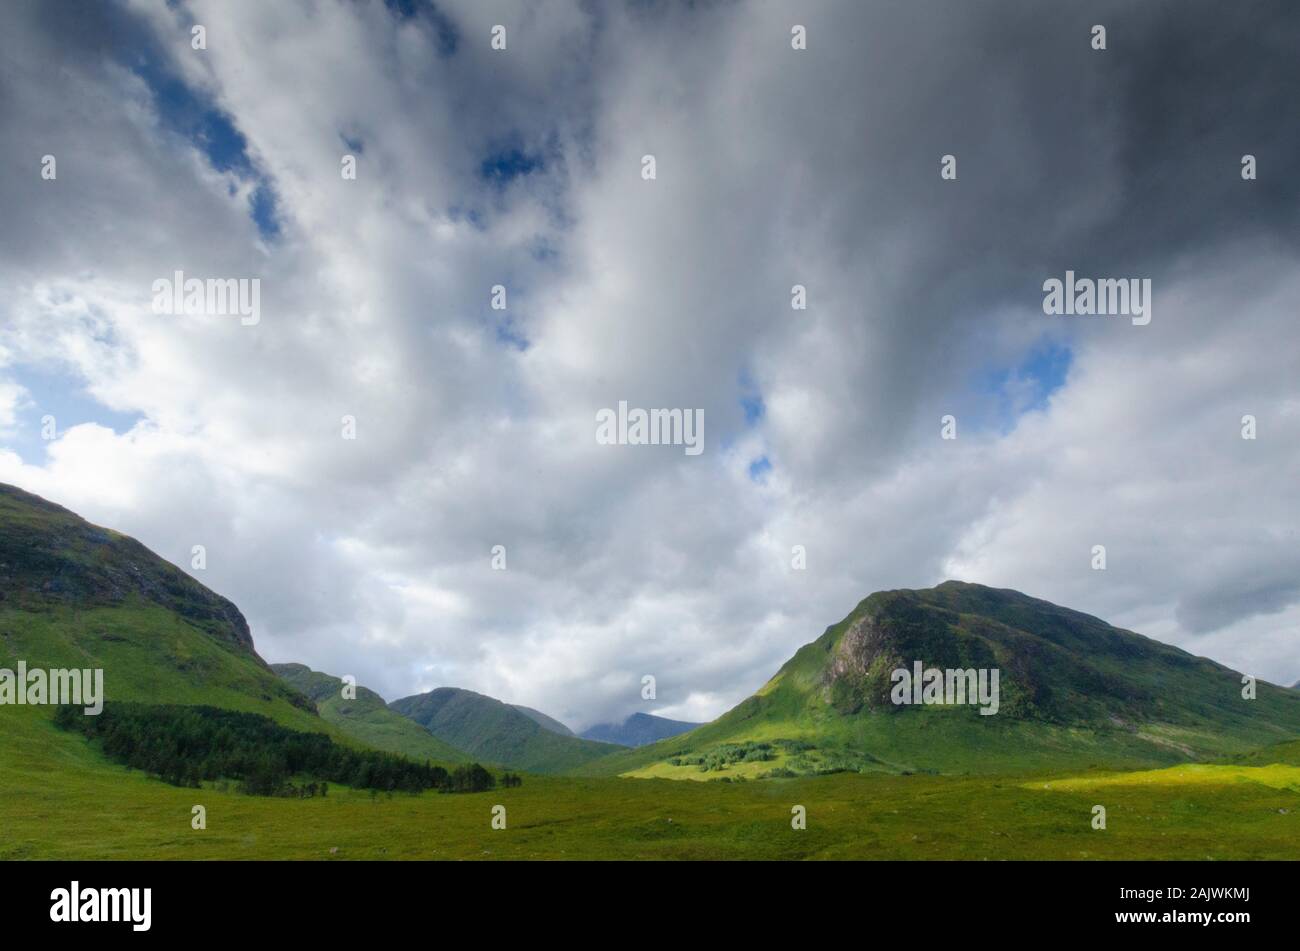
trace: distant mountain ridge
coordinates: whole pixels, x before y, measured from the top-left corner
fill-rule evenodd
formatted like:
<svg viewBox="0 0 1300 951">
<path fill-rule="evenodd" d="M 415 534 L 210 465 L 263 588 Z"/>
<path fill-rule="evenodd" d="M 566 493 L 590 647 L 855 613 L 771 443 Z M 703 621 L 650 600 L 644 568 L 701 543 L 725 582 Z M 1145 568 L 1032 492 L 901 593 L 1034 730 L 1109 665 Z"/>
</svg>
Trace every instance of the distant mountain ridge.
<svg viewBox="0 0 1300 951">
<path fill-rule="evenodd" d="M 595 725 L 580 734 L 583 738 L 635 748 L 690 731 L 702 725 L 698 723 L 679 721 L 643 713 L 634 713 L 618 723 L 607 723 Z"/>
<path fill-rule="evenodd" d="M 373 748 L 405 755 L 417 761 L 427 760 L 441 764 L 465 763 L 468 759 L 465 753 L 439 739 L 409 719 L 391 710 L 380 695 L 362 685 L 357 685 L 354 699 L 344 699 L 342 678 L 315 671 L 303 664 L 287 663 L 270 665 L 275 673 L 314 702 L 321 717 L 348 735 Z"/>
<path fill-rule="evenodd" d="M 531 772 L 557 773 L 578 767 L 613 752 L 617 747 L 561 734 L 543 726 L 531 716 L 501 701 L 465 689 L 442 687 L 430 692 L 399 699 L 389 704 L 389 708 L 421 725 L 435 736 L 477 759 Z"/>
<path fill-rule="evenodd" d="M 527 716 L 545 729 L 563 736 L 575 736 L 574 732 L 568 727 L 559 721 L 535 709 L 517 704 L 508 705 Z"/>
</svg>

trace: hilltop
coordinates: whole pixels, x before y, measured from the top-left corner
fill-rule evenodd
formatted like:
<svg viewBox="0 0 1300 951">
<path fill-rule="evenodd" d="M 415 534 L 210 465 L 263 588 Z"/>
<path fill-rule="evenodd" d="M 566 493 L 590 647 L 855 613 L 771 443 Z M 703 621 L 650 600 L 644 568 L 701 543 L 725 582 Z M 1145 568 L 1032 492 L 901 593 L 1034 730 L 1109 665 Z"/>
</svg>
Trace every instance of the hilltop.
<svg viewBox="0 0 1300 951">
<path fill-rule="evenodd" d="M 553 732 L 509 704 L 468 690 L 446 687 L 397 700 L 389 705 L 392 710 L 416 722 L 440 739 L 476 758 L 516 769 L 545 773 L 561 773 L 609 754 L 615 747 Z"/>
<path fill-rule="evenodd" d="M 411 720 L 391 710 L 380 695 L 361 685 L 356 686 L 355 699 L 344 699 L 343 692 L 344 683 L 340 678 L 313 670 L 301 663 L 271 664 L 272 670 L 297 690 L 311 699 L 321 717 L 344 733 L 372 748 L 402 754 L 418 761 L 428 760 L 439 763 L 460 763 L 469 760 L 463 752 L 440 740 Z"/>
<path fill-rule="evenodd" d="M 10 485 L 0 485 L 0 667 L 12 667 L 21 659 L 34 668 L 103 668 L 106 698 L 154 703 L 203 704 L 264 714 L 292 728 L 329 732 L 306 697 L 279 680 L 257 653 L 246 620 L 236 606 L 131 538 L 88 522 L 63 508 Z M 30 717 L 49 720 L 49 709 L 23 707 L 5 710 L 11 724 Z"/>
<path fill-rule="evenodd" d="M 848 616 L 798 651 L 761 689 L 715 721 L 689 733 L 595 763 L 583 772 L 700 779 L 835 772 L 1001 772 L 1050 766 L 1136 768 L 1234 755 L 1300 735 L 1300 693 L 1260 682 L 1256 700 L 1243 700 L 1239 672 L 1090 616 L 1009 590 L 951 581 L 932 589 L 883 591 L 865 598 Z M 891 673 L 919 662 L 928 668 L 999 669 L 1001 697 L 998 715 L 981 716 L 975 707 L 897 705 L 891 701 Z"/>
<path fill-rule="evenodd" d="M 629 747 L 639 747 L 695 729 L 702 724 L 671 719 L 643 713 L 634 713 L 620 722 L 599 724 L 587 729 L 580 735 L 584 738 Z"/>
</svg>

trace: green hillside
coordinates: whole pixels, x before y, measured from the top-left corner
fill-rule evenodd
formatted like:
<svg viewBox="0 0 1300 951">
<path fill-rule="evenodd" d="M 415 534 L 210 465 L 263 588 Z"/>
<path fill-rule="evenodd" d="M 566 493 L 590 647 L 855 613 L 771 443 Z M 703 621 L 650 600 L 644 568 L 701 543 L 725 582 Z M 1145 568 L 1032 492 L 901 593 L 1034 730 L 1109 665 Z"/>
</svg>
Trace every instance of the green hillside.
<svg viewBox="0 0 1300 951">
<path fill-rule="evenodd" d="M 1276 764 L 1295 766 L 1300 767 L 1300 739 L 1270 745 L 1244 754 L 1235 758 L 1234 762 L 1255 766 L 1266 766 Z"/>
<path fill-rule="evenodd" d="M 382 696 L 358 684 L 354 700 L 343 700 L 343 681 L 331 675 L 314 671 L 303 664 L 271 664 L 271 669 L 295 689 L 311 699 L 321 717 L 344 733 L 372 748 L 402 754 L 418 761 L 429 760 L 436 763 L 459 763 L 469 761 L 464 753 L 437 738 L 415 722 L 389 709 Z"/>
<path fill-rule="evenodd" d="M 0 667 L 13 668 L 22 660 L 30 668 L 102 668 L 106 699 L 158 703 L 201 704 L 260 713 L 296 730 L 327 731 L 309 700 L 277 678 L 255 651 L 246 621 L 237 608 L 131 538 L 93 525 L 62 508 L 12 486 L 0 485 Z M 29 721 L 51 719 L 49 707 L 0 706 L 6 727 L 0 735 L 12 739 L 32 726 Z"/>
<path fill-rule="evenodd" d="M 510 704 L 512 708 L 524 714 L 544 728 L 554 733 L 564 736 L 574 736 L 573 731 L 561 722 L 536 709 L 516 704 Z"/>
<path fill-rule="evenodd" d="M 687 734 L 590 764 L 581 772 L 689 779 L 748 778 L 842 771 L 976 773 L 1045 768 L 1138 768 L 1231 756 L 1300 736 L 1300 697 L 1293 691 L 1260 682 L 1256 700 L 1242 699 L 1241 676 L 1223 666 L 1082 614 L 1012 591 L 948 581 L 932 590 L 879 592 L 862 601 L 849 616 L 797 652 L 762 689 L 717 720 Z M 999 668 L 1001 701 L 998 715 L 982 716 L 974 706 L 899 706 L 890 701 L 891 672 L 917 662 L 937 668 Z"/>
<path fill-rule="evenodd" d="M 424 727 L 437 737 L 476 758 L 516 769 L 541 773 L 562 773 L 609 754 L 615 748 L 609 745 L 557 734 L 508 704 L 471 691 L 454 688 L 439 688 L 431 692 L 400 699 L 390 704 L 390 708 Z"/>
<path fill-rule="evenodd" d="M 0 668 L 15 670 L 21 661 L 30 669 L 102 669 L 105 700 L 215 707 L 264 715 L 285 727 L 302 732 L 325 733 L 342 742 L 353 743 L 318 717 L 310 700 L 279 679 L 256 654 L 246 621 L 236 607 L 130 538 L 89 523 L 65 509 L 11 486 L 0 484 Z M 54 784 L 94 783 L 95 775 L 107 781 L 121 773 L 81 737 L 55 728 L 53 706 L 0 704 L 0 775 L 8 777 L 7 793 L 24 817 Z"/>
</svg>

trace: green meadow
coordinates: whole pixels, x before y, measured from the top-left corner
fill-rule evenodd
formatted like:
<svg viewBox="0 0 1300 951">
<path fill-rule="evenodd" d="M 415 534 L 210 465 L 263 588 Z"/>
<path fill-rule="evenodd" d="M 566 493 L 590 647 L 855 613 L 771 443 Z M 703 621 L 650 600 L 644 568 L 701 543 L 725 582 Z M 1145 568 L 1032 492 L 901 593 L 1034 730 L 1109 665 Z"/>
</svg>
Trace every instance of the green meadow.
<svg viewBox="0 0 1300 951">
<path fill-rule="evenodd" d="M 334 786 L 327 797 L 303 800 L 254 797 L 214 788 L 181 789 L 109 762 L 82 737 L 55 729 L 47 709 L 6 707 L 0 713 L 0 859 L 298 859 L 315 860 L 540 859 L 1300 859 L 1300 766 L 1190 765 L 1121 774 L 970 776 L 847 774 L 747 782 L 684 782 L 660 779 L 525 777 L 523 787 L 463 795 L 365 793 Z M 1092 829 L 1092 807 L 1099 803 L 1107 809 L 1107 829 Z M 191 829 L 192 806 L 206 807 L 207 829 Z M 506 806 L 506 830 L 491 828 L 492 807 Z M 792 807 L 806 808 L 806 830 L 791 828 Z"/>
</svg>

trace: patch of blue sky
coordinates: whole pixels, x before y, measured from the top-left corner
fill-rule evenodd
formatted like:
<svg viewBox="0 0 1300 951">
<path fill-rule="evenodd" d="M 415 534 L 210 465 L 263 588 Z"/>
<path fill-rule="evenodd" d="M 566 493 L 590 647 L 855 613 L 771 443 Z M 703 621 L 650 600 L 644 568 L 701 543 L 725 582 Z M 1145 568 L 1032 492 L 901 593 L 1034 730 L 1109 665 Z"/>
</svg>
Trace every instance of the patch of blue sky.
<svg viewBox="0 0 1300 951">
<path fill-rule="evenodd" d="M 147 47 L 128 66 L 146 83 L 152 94 L 160 122 L 170 131 L 188 140 L 201 152 L 216 171 L 233 174 L 240 179 L 254 184 L 249 203 L 249 214 L 264 239 L 273 241 L 280 233 L 277 198 L 271 181 L 257 169 L 249 156 L 247 141 L 230 116 L 216 106 L 206 94 L 193 89 L 165 66 L 163 58 Z"/>
<path fill-rule="evenodd" d="M 56 439 L 75 426 L 88 423 L 98 424 L 120 435 L 128 431 L 144 418 L 142 414 L 119 412 L 106 407 L 87 392 L 79 381 L 56 372 L 40 370 L 30 367 L 20 367 L 8 372 L 4 378 L 24 388 L 27 397 L 19 404 L 14 426 L 0 440 L 4 448 L 17 453 L 25 463 L 35 465 L 43 462 L 51 441 L 44 438 L 45 417 L 52 417 Z"/>
<path fill-rule="evenodd" d="M 450 206 L 447 210 L 447 215 L 453 223 L 467 222 L 476 229 L 480 231 L 486 230 L 487 223 L 481 210 L 476 208 L 457 203 Z"/>
<path fill-rule="evenodd" d="M 765 405 L 757 384 L 747 370 L 742 370 L 738 377 L 738 384 L 741 391 L 741 396 L 739 402 L 743 412 L 745 421 L 748 426 L 756 426 L 763 418 L 766 412 Z"/>
<path fill-rule="evenodd" d="M 519 147 L 512 146 L 493 150 L 482 159 L 479 170 L 480 177 L 497 188 L 503 188 L 513 181 L 545 169 L 545 163 L 540 155 L 530 153 Z"/>
<path fill-rule="evenodd" d="M 505 317 L 494 320 L 494 331 L 496 342 L 521 352 L 526 350 L 531 346 L 531 342 L 518 328 L 513 318 Z"/>
<path fill-rule="evenodd" d="M 1013 430 L 1021 417 L 1028 413 L 1045 411 L 1052 395 L 1065 385 L 1073 359 L 1073 352 L 1068 344 L 1053 338 L 1042 338 L 1031 347 L 1015 365 L 991 368 L 981 374 L 976 387 L 989 406 L 987 418 L 974 422 L 995 426 L 1004 434 Z"/>
<path fill-rule="evenodd" d="M 450 18 L 442 12 L 433 0 L 384 0 L 385 5 L 398 19 L 406 21 L 422 18 L 433 28 L 438 44 L 438 52 L 445 57 L 453 56 L 459 46 L 459 34 Z"/>
</svg>

